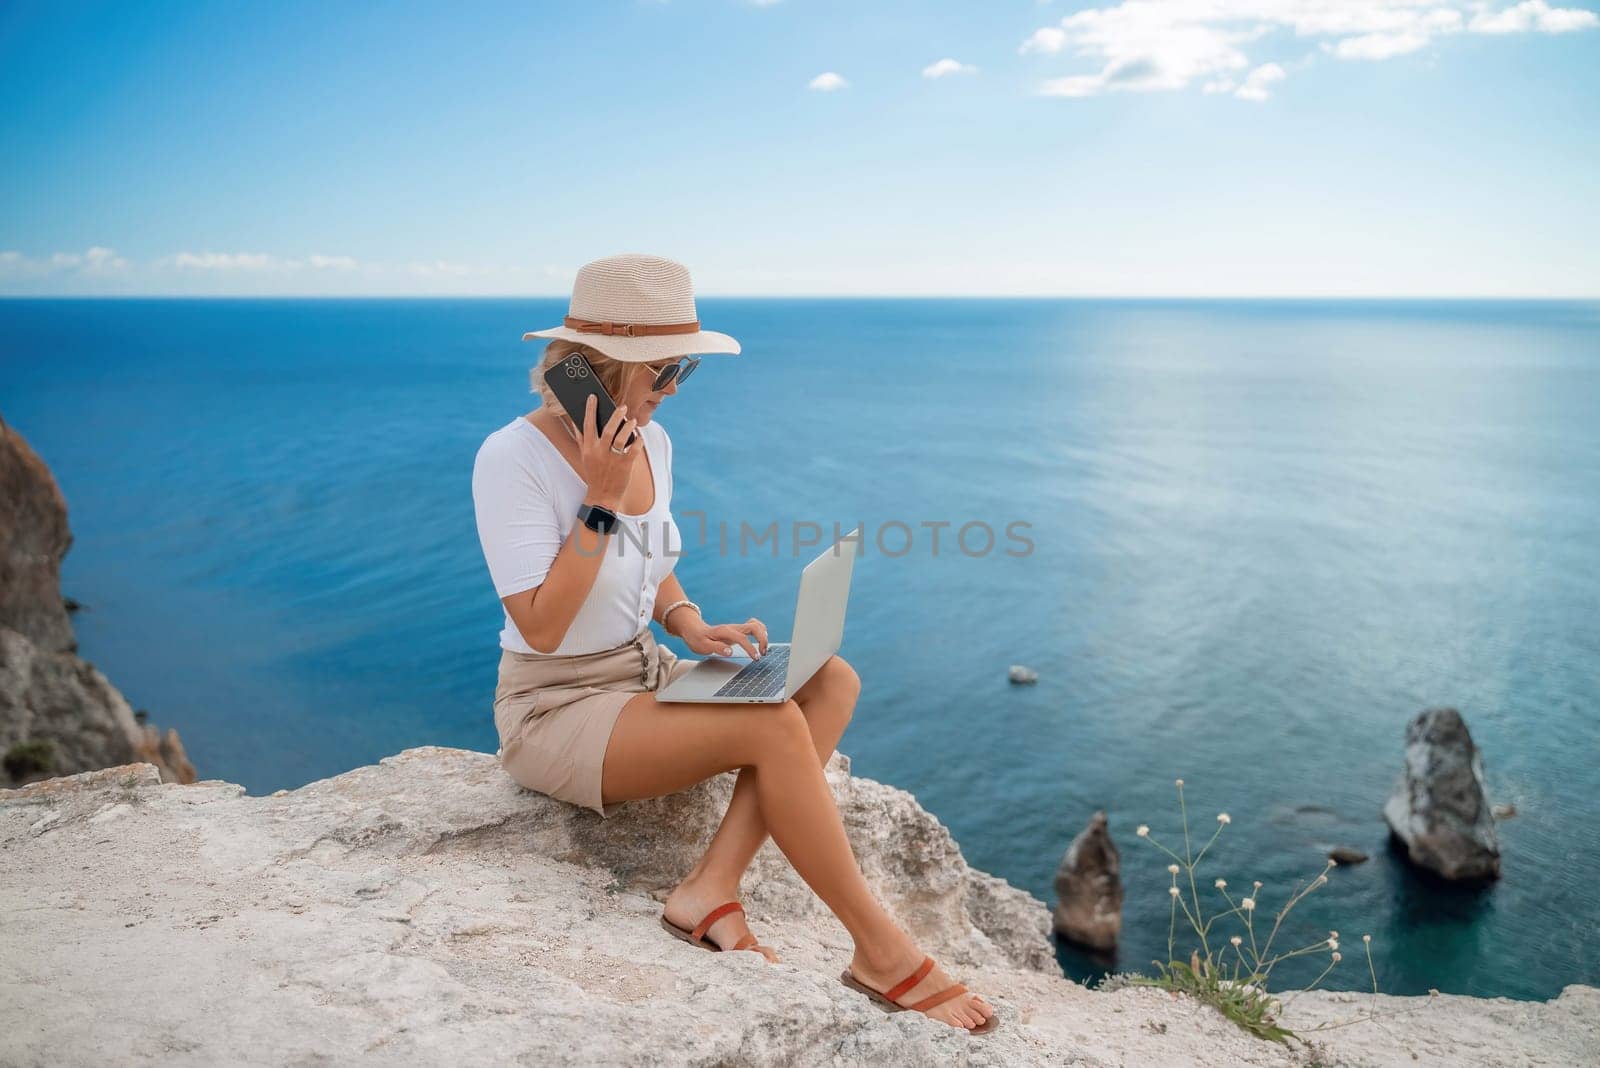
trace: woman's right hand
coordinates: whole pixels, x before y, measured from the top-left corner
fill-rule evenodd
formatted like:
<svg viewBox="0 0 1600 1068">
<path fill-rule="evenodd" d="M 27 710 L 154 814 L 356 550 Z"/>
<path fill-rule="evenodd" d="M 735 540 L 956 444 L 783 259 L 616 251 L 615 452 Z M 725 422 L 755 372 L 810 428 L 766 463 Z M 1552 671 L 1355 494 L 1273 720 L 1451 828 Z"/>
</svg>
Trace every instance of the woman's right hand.
<svg viewBox="0 0 1600 1068">
<path fill-rule="evenodd" d="M 587 487 L 585 502 L 616 510 L 629 483 L 634 463 L 634 451 L 639 445 L 640 437 L 636 432 L 636 420 L 626 418 L 627 406 L 619 406 L 603 428 L 595 428 L 597 399 L 592 393 L 586 400 L 583 428 L 579 443 L 580 460 L 579 472 Z M 624 450 L 620 443 L 629 440 L 631 434 L 633 439 Z M 622 452 L 613 451 L 614 443 Z"/>
</svg>

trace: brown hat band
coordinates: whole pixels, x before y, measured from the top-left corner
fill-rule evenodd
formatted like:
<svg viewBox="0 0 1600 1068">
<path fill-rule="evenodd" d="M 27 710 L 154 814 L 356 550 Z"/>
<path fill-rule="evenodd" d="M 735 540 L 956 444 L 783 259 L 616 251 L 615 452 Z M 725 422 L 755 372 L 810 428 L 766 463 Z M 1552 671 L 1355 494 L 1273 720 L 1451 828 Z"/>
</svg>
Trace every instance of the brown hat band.
<svg viewBox="0 0 1600 1068">
<path fill-rule="evenodd" d="M 670 324 L 648 324 L 597 322 L 580 319 L 567 315 L 563 321 L 566 327 L 581 333 L 592 333 L 614 336 L 636 337 L 643 336 L 692 334 L 700 331 L 699 321 Z"/>
</svg>

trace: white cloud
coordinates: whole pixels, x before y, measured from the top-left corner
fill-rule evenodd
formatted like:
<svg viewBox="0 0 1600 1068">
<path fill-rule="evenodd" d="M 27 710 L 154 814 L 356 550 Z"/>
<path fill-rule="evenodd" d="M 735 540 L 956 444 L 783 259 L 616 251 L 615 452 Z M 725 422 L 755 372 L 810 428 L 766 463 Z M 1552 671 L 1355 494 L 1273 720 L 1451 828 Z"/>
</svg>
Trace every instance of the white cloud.
<svg viewBox="0 0 1600 1068">
<path fill-rule="evenodd" d="M 1237 98 L 1257 102 L 1265 101 L 1271 95 L 1268 87 L 1287 78 L 1285 70 L 1278 64 L 1269 62 L 1258 67 L 1251 71 L 1243 83 L 1234 93 Z"/>
<path fill-rule="evenodd" d="M 128 265 L 126 260 L 119 256 L 112 249 L 96 246 L 87 250 L 84 254 L 84 268 L 91 271 L 118 271 L 126 269 Z"/>
<path fill-rule="evenodd" d="M 255 295 L 500 294 L 557 293 L 569 290 L 575 268 L 521 263 L 466 263 L 442 259 L 368 260 L 350 256 L 316 253 L 290 257 L 261 252 L 184 251 L 131 262 L 107 247 L 95 246 L 83 251 L 30 255 L 18 250 L 0 250 L 0 294 L 31 295 L 161 294 L 176 295 Z"/>
<path fill-rule="evenodd" d="M 353 271 L 362 265 L 350 256 L 313 254 L 303 259 L 279 257 L 271 254 L 242 252 L 230 253 L 183 251 L 157 263 L 187 270 L 233 272 L 294 272 L 308 269 L 315 270 Z"/>
<path fill-rule="evenodd" d="M 245 270 L 284 270 L 286 262 L 268 254 L 246 253 L 234 253 L 196 252 L 182 251 L 172 257 L 172 262 L 176 267 L 188 269 L 228 271 Z"/>
<path fill-rule="evenodd" d="M 966 74 L 975 74 L 979 71 L 976 66 L 960 62 L 952 58 L 943 58 L 922 69 L 922 77 L 930 79 L 937 79 L 951 75 Z"/>
<path fill-rule="evenodd" d="M 1064 30 L 1054 27 L 1044 27 L 1035 31 L 1019 48 L 1019 53 L 1026 54 L 1031 52 L 1049 54 L 1059 53 L 1066 44 L 1067 36 Z"/>
<path fill-rule="evenodd" d="M 1077 97 L 1097 95 L 1111 91 L 1150 91 L 1182 89 L 1195 80 L 1243 71 L 1250 63 L 1239 46 L 1260 33 L 1255 27 L 1192 19 L 1187 13 L 1194 7 L 1148 0 L 1131 0 L 1117 7 L 1079 11 L 1061 20 L 1061 48 L 1070 47 L 1075 55 L 1092 57 L 1103 62 L 1099 73 L 1073 75 L 1044 82 L 1039 91 L 1046 95 Z"/>
<path fill-rule="evenodd" d="M 436 260 L 430 263 L 414 262 L 407 265 L 407 272 L 420 277 L 462 277 L 473 273 L 473 268 L 461 264 L 440 260 Z"/>
<path fill-rule="evenodd" d="M 1596 27 L 1600 20 L 1594 12 L 1582 9 L 1553 9 L 1543 0 L 1526 0 L 1497 12 L 1481 12 L 1474 16 L 1469 25 L 1472 32 L 1488 34 L 1502 34 L 1530 32 L 1536 29 L 1541 32 L 1557 34 Z"/>
<path fill-rule="evenodd" d="M 1172 91 L 1197 85 L 1208 94 L 1230 92 L 1246 101 L 1266 99 L 1268 85 L 1283 79 L 1282 61 L 1304 50 L 1304 41 L 1317 39 L 1322 51 L 1341 59 L 1376 61 L 1418 52 L 1440 37 L 1467 31 L 1490 34 L 1562 33 L 1600 27 L 1600 16 L 1583 8 L 1554 8 L 1545 0 L 1527 0 L 1500 8 L 1485 0 L 1125 0 L 1115 5 L 1082 9 L 1032 33 L 1019 47 L 1020 54 L 1069 55 L 1099 68 L 1045 80 L 1037 89 L 1043 95 L 1085 97 L 1116 91 Z M 1270 68 L 1279 74 L 1267 81 L 1249 79 Z"/>
<path fill-rule="evenodd" d="M 1376 33 L 1344 38 L 1333 44 L 1324 44 L 1323 49 L 1343 59 L 1381 60 L 1417 51 L 1427 46 L 1431 39 L 1427 33 L 1416 31 L 1407 31 L 1400 33 Z"/>
<path fill-rule="evenodd" d="M 833 91 L 846 88 L 848 83 L 842 76 L 834 72 L 830 71 L 818 75 L 810 81 L 808 88 L 819 91 Z"/>
<path fill-rule="evenodd" d="M 93 246 L 82 252 L 55 252 L 44 258 L 36 259 L 15 250 L 0 251 L 0 274 L 16 277 L 36 277 L 55 274 L 72 274 L 102 276 L 125 272 L 129 266 L 128 261 L 109 248 L 101 246 Z"/>
</svg>

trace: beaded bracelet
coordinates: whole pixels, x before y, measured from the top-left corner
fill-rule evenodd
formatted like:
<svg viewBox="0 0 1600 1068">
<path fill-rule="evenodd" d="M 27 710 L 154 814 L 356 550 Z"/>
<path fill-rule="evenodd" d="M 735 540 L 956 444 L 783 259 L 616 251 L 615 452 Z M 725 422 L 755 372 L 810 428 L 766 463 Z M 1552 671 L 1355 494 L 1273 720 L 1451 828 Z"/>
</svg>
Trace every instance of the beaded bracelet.
<svg viewBox="0 0 1600 1068">
<path fill-rule="evenodd" d="M 670 613 L 678 608 L 686 606 L 693 608 L 698 615 L 703 615 L 699 605 L 689 599 L 682 599 L 667 605 L 658 618 L 663 629 L 667 629 L 669 634 L 673 633 L 667 627 L 667 620 Z"/>
</svg>

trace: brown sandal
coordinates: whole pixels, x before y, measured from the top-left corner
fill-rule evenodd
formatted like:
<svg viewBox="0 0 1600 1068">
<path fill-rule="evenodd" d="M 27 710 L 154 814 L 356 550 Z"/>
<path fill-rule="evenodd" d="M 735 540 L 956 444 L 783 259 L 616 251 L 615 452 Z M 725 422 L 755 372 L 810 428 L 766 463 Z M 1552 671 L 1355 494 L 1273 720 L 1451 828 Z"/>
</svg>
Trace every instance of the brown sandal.
<svg viewBox="0 0 1600 1068">
<path fill-rule="evenodd" d="M 724 951 L 722 947 L 704 936 L 709 927 L 725 915 L 734 911 L 743 911 L 742 905 L 736 901 L 729 901 L 711 910 L 692 931 L 686 930 L 669 921 L 663 912 L 660 918 L 662 926 L 679 939 L 712 951 Z M 746 932 L 731 949 L 736 950 L 755 949 L 759 944 L 755 934 Z"/>
<path fill-rule="evenodd" d="M 916 986 L 933 968 L 935 963 L 931 956 L 925 956 L 921 964 L 914 972 L 886 991 L 879 992 L 854 978 L 847 967 L 841 974 L 840 979 L 846 986 L 865 994 L 873 1001 L 891 1012 L 908 1010 L 923 1012 L 967 992 L 967 988 L 961 983 L 955 983 L 910 1005 L 901 1005 L 894 999 Z M 999 1025 L 998 1012 L 988 1017 L 980 1026 L 962 1029 L 973 1035 L 985 1035 L 993 1032 Z"/>
</svg>

